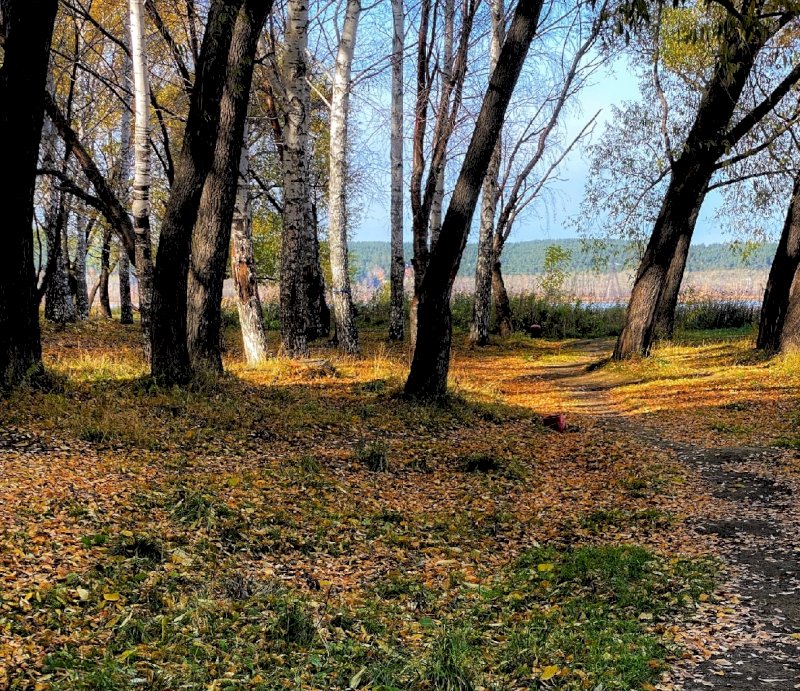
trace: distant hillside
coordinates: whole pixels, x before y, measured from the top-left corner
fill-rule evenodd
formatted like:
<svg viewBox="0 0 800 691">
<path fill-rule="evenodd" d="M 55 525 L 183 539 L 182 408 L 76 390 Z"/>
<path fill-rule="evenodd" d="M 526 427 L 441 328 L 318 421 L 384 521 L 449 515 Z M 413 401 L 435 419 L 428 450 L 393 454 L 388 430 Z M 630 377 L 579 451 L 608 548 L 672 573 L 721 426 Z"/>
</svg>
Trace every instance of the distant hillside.
<svg viewBox="0 0 800 691">
<path fill-rule="evenodd" d="M 523 275 L 540 274 L 543 269 L 546 246 L 556 244 L 571 251 L 572 255 L 569 270 L 575 272 L 595 269 L 593 253 L 585 251 L 580 240 L 574 239 L 537 240 L 507 244 L 503 254 L 503 268 L 506 275 Z M 692 245 L 690 252 L 687 271 L 712 271 L 734 269 L 749 269 L 754 270 L 769 269 L 776 247 L 774 243 L 760 245 L 743 256 L 740 250 L 728 243 Z M 357 280 L 361 281 L 376 273 L 388 276 L 389 270 L 390 246 L 389 242 L 352 242 L 350 246 Z M 631 259 L 623 241 L 608 242 L 609 253 L 617 256 L 605 267 L 600 266 L 599 271 L 607 271 L 608 265 L 621 270 Z M 474 275 L 477 245 L 471 244 L 466 247 L 458 276 L 466 277 Z M 406 243 L 404 250 L 407 264 L 411 262 L 412 251 L 411 243 Z"/>
</svg>

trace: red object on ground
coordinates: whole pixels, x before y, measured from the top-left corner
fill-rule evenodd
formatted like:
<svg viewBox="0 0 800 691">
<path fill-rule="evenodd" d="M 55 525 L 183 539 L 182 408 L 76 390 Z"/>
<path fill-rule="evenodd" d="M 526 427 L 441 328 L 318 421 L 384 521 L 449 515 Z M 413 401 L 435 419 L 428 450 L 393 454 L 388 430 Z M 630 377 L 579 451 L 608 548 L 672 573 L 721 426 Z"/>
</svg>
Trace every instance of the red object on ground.
<svg viewBox="0 0 800 691">
<path fill-rule="evenodd" d="M 565 432 L 567 429 L 567 425 L 566 416 L 563 414 L 554 414 L 545 416 L 542 421 L 545 427 L 558 432 Z"/>
<path fill-rule="evenodd" d="M 531 337 L 541 337 L 543 330 L 542 326 L 538 324 L 531 324 L 528 328 L 528 335 Z"/>
</svg>

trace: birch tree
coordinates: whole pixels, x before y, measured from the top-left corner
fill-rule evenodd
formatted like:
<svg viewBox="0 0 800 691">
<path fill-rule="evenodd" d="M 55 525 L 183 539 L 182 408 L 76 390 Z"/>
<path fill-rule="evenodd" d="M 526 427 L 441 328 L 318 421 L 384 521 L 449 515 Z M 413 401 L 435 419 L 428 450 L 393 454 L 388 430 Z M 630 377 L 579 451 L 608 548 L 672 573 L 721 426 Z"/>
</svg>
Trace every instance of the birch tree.
<svg viewBox="0 0 800 691">
<path fill-rule="evenodd" d="M 248 365 L 257 365 L 268 358 L 268 344 L 263 322 L 263 315 L 256 276 L 252 231 L 252 214 L 250 200 L 249 171 L 249 157 L 246 133 L 240 155 L 238 187 L 231 231 L 231 273 L 236 291 L 237 305 L 244 349 L 245 359 Z"/>
<path fill-rule="evenodd" d="M 348 221 L 347 207 L 348 133 L 349 104 L 351 84 L 351 73 L 361 7 L 361 0 L 348 0 L 336 58 L 332 89 L 330 116 L 330 168 L 328 198 L 328 231 L 332 279 L 332 300 L 336 329 L 336 336 L 340 347 L 345 353 L 356 354 L 359 349 L 349 274 L 347 241 Z"/>
<path fill-rule="evenodd" d="M 143 333 L 146 353 L 149 360 L 150 350 L 150 319 L 153 285 L 153 271 L 151 253 L 150 222 L 150 196 L 151 174 L 149 110 L 150 89 L 148 75 L 147 55 L 144 34 L 143 0 L 129 0 L 129 13 L 131 64 L 133 75 L 134 97 L 134 173 L 132 185 L 131 206 L 135 248 L 136 270 L 138 285 L 140 321 Z"/>
<path fill-rule="evenodd" d="M 393 27 L 392 50 L 390 159 L 391 173 L 390 210 L 391 240 L 390 293 L 390 315 L 389 340 L 403 340 L 405 328 L 404 301 L 404 288 L 405 266 L 403 242 L 403 142 L 404 46 L 405 24 L 403 0 L 392 0 Z"/>
<path fill-rule="evenodd" d="M 308 256 L 312 242 L 311 233 L 316 231 L 309 227 L 308 160 L 308 120 L 310 96 L 307 78 L 308 72 L 306 53 L 308 42 L 308 0 L 288 0 L 284 45 L 282 81 L 280 85 L 273 83 L 273 88 L 284 89 L 282 101 L 285 105 L 285 123 L 283 127 L 282 165 L 283 169 L 284 199 L 280 270 L 280 306 L 282 346 L 288 356 L 307 355 L 307 316 L 310 310 L 309 281 L 307 274 Z"/>
<path fill-rule="evenodd" d="M 492 270 L 495 259 L 494 245 L 494 227 L 498 196 L 498 179 L 502 149 L 502 132 L 489 163 L 482 189 L 479 234 L 477 253 L 473 315 L 469 339 L 474 345 L 484 345 L 488 343 L 492 285 Z M 505 29 L 505 15 L 504 0 L 491 0 L 490 78 L 496 66 L 502 46 Z"/>
<path fill-rule="evenodd" d="M 126 102 L 122 104 L 120 119 L 120 151 L 119 174 L 120 196 L 130 205 L 130 183 L 133 152 L 132 147 L 132 128 L 131 115 L 134 90 L 131 77 L 132 69 L 132 62 L 130 52 L 123 51 L 123 81 L 126 93 Z M 130 263 L 126 252 L 120 242 L 117 266 L 120 301 L 120 324 L 133 324 L 133 310 L 131 298 Z"/>
</svg>

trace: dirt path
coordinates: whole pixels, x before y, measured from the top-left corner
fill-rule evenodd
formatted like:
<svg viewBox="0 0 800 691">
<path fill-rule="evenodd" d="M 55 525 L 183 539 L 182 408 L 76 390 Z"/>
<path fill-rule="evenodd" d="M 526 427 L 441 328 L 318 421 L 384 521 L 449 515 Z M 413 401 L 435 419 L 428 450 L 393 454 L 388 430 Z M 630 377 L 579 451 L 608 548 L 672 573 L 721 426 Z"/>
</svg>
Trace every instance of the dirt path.
<svg viewBox="0 0 800 691">
<path fill-rule="evenodd" d="M 787 473 L 781 473 L 785 452 L 772 448 L 735 447 L 709 448 L 674 442 L 666 427 L 649 427 L 617 410 L 609 393 L 616 384 L 600 369 L 587 368 L 610 353 L 608 342 L 576 343 L 576 360 L 566 365 L 544 366 L 538 370 L 542 379 L 549 380 L 565 394 L 565 406 L 570 412 L 592 416 L 601 426 L 635 438 L 659 450 L 670 449 L 702 484 L 697 493 L 711 495 L 720 501 L 713 506 L 701 507 L 690 526 L 700 540 L 714 543 L 725 565 L 725 581 L 717 595 L 724 604 L 727 599 L 733 616 L 727 623 L 697 621 L 697 629 L 709 636 L 705 646 L 715 654 L 699 654 L 676 665 L 662 688 L 696 691 L 707 689 L 800 689 L 800 485 Z"/>
</svg>

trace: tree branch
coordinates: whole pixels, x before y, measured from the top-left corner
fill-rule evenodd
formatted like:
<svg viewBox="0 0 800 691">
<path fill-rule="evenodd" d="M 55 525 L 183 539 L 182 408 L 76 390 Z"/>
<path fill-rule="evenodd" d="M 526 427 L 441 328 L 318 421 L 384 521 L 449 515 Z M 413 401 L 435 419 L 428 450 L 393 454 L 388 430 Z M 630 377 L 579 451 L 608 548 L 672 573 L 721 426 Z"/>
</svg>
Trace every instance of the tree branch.
<svg viewBox="0 0 800 691">
<path fill-rule="evenodd" d="M 45 91 L 45 111 L 55 127 L 64 143 L 66 149 L 70 151 L 81 167 L 84 174 L 94 188 L 98 199 L 102 206 L 101 211 L 111 226 L 117 233 L 130 257 L 131 263 L 135 265 L 135 237 L 131 220 L 126 210 L 97 166 L 92 157 L 80 141 L 77 135 L 61 112 L 52 96 Z"/>
<path fill-rule="evenodd" d="M 740 120 L 727 134 L 724 138 L 730 148 L 734 146 L 775 107 L 800 79 L 800 62 L 791 71 L 771 93 Z"/>
<path fill-rule="evenodd" d="M 145 0 L 145 7 L 150 17 L 171 53 L 177 69 L 184 83 L 184 90 L 187 94 L 191 91 L 193 84 L 193 80 L 190 72 L 185 62 L 178 46 L 155 6 L 152 0 Z"/>
</svg>

